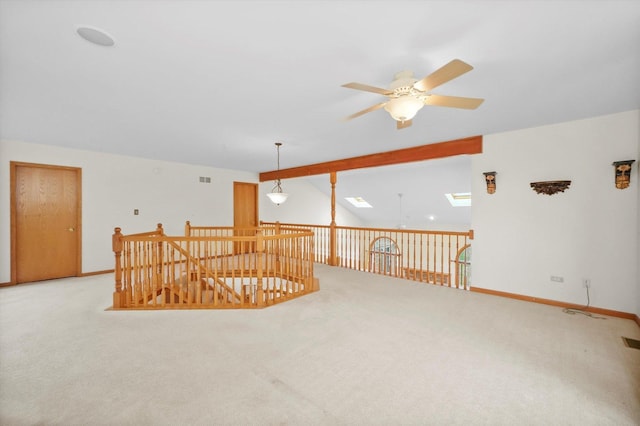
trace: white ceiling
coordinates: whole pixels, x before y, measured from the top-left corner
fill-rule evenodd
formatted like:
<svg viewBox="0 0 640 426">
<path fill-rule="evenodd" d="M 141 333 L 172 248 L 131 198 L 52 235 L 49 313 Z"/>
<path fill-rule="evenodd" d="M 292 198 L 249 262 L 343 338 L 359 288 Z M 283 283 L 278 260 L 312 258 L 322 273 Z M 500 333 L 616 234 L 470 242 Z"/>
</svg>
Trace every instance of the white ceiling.
<svg viewBox="0 0 640 426">
<path fill-rule="evenodd" d="M 259 172 L 275 169 L 275 141 L 283 141 L 280 167 L 284 168 L 472 136 L 501 132 L 640 108 L 640 2 L 636 1 L 135 1 L 0 1 L 0 138 Z M 433 90 L 437 94 L 485 98 L 485 103 L 473 111 L 427 106 L 419 112 L 412 127 L 399 131 L 383 109 L 344 123 L 341 118 L 384 100 L 380 95 L 339 87 L 353 81 L 386 88 L 395 73 L 409 68 L 420 79 L 457 57 L 476 69 Z M 339 177 L 340 191 L 349 192 L 348 181 L 366 183 L 352 190 L 389 187 L 386 200 L 377 205 L 396 206 L 390 214 L 398 218 L 397 193 L 408 193 L 403 202 L 417 205 L 413 218 L 430 214 L 455 216 L 459 213 L 431 211 L 428 198 L 410 200 L 424 189 L 424 178 L 415 185 L 397 180 L 407 173 L 388 174 L 378 171 L 365 179 Z M 114 37 L 115 47 L 95 46 L 76 35 L 77 26 L 98 27 Z M 466 164 L 467 191 L 470 187 L 469 158 L 443 161 L 448 167 Z M 428 162 L 405 170 L 437 168 L 437 162 Z M 375 184 L 372 176 L 384 176 L 384 183 Z"/>
</svg>

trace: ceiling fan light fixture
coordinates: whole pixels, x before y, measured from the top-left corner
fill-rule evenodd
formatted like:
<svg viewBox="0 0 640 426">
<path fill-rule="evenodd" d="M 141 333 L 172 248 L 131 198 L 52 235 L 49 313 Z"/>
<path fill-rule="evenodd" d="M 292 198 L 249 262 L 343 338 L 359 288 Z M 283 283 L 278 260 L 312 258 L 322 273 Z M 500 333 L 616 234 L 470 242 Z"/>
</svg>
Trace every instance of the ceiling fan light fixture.
<svg viewBox="0 0 640 426">
<path fill-rule="evenodd" d="M 402 122 L 413 119 L 419 110 L 424 106 L 424 102 L 411 95 L 407 94 L 392 99 L 386 104 L 384 108 L 391 116 L 394 120 Z"/>
<path fill-rule="evenodd" d="M 343 87 L 370 92 L 385 96 L 390 100 L 377 104 L 346 117 L 346 120 L 354 119 L 370 112 L 383 108 L 388 112 L 396 122 L 397 130 L 404 129 L 412 125 L 412 119 L 425 104 L 435 106 L 468 109 L 476 109 L 485 99 L 453 96 L 434 95 L 430 92 L 437 87 L 472 70 L 472 66 L 458 59 L 454 59 L 422 79 L 416 80 L 412 71 L 402 71 L 396 74 L 388 89 L 368 85 L 354 82 L 344 84 Z"/>
</svg>

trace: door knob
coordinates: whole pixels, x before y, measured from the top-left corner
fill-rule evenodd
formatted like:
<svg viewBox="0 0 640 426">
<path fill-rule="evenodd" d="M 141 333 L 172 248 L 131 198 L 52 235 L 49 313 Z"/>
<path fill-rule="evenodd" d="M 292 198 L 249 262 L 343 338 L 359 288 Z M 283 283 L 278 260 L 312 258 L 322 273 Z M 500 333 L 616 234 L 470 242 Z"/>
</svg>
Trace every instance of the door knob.
<svg viewBox="0 0 640 426">
<path fill-rule="evenodd" d="M 75 230 L 75 228 L 71 227 L 69 227 L 68 230 L 70 232 L 74 232 Z"/>
</svg>

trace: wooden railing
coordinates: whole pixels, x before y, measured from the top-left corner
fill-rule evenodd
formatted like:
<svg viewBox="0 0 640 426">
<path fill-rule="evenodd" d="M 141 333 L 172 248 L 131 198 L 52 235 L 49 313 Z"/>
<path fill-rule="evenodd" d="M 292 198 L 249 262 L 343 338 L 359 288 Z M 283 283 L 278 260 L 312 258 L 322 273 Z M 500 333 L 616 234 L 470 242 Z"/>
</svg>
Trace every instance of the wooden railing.
<svg viewBox="0 0 640 426">
<path fill-rule="evenodd" d="M 184 236 L 165 236 L 160 223 L 155 231 L 124 236 L 117 227 L 113 236 L 113 249 L 115 256 L 115 290 L 113 296 L 113 309 L 259 308 L 295 298 L 318 289 L 318 280 L 313 277 L 314 251 L 314 237 L 312 231 L 286 226 L 268 226 L 257 228 L 208 227 L 194 227 L 187 222 Z"/>
<path fill-rule="evenodd" d="M 299 229 L 306 229 L 315 233 L 315 262 L 396 277 L 410 279 L 416 281 L 465 289 L 470 288 L 470 243 L 473 238 L 473 231 L 463 232 L 432 231 L 420 230 L 365 228 L 300 224 L 279 224 L 283 227 L 293 227 Z M 277 226 L 274 222 L 261 222 L 265 226 Z"/>
</svg>

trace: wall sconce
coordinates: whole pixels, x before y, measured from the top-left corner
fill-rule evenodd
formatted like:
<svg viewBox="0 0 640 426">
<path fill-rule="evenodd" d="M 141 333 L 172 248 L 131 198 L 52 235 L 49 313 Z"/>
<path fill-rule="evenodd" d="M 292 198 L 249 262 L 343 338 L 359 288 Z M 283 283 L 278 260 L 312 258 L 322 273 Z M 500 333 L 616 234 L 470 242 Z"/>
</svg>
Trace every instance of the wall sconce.
<svg viewBox="0 0 640 426">
<path fill-rule="evenodd" d="M 495 175 L 498 173 L 494 171 L 491 172 L 484 172 L 485 179 L 487 187 L 487 190 L 488 194 L 494 194 L 496 190 L 496 179 Z"/>
<path fill-rule="evenodd" d="M 632 165 L 636 160 L 628 160 L 624 161 L 619 161 L 612 163 L 615 168 L 615 184 L 616 188 L 620 189 L 624 189 L 630 186 L 630 177 Z"/>
</svg>

